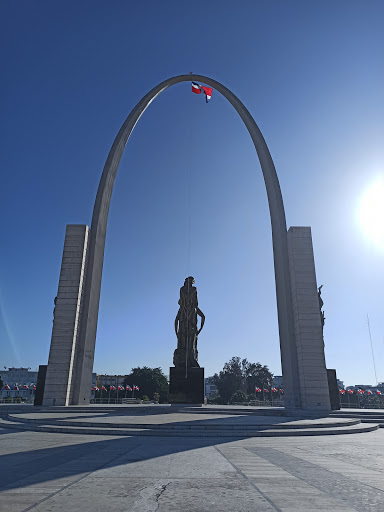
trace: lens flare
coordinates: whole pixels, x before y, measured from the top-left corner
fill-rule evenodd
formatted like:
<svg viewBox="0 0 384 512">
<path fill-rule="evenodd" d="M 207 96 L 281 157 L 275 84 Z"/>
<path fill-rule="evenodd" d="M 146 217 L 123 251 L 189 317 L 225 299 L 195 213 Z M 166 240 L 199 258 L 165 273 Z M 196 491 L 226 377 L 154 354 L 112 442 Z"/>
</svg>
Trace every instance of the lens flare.
<svg viewBox="0 0 384 512">
<path fill-rule="evenodd" d="M 366 236 L 379 247 L 384 250 L 384 179 L 380 177 L 366 189 L 362 197 L 359 214 L 359 218 L 361 226 Z"/>
</svg>

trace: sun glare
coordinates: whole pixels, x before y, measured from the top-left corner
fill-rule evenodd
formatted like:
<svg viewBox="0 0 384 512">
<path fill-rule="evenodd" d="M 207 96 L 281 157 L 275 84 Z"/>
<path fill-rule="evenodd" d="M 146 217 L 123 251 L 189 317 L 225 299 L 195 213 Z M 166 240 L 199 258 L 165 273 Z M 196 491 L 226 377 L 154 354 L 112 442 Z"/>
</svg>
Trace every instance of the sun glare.
<svg viewBox="0 0 384 512">
<path fill-rule="evenodd" d="M 382 178 L 377 180 L 370 186 L 366 189 L 361 200 L 359 217 L 360 222 L 365 234 L 368 238 L 384 250 L 384 179 Z"/>
</svg>

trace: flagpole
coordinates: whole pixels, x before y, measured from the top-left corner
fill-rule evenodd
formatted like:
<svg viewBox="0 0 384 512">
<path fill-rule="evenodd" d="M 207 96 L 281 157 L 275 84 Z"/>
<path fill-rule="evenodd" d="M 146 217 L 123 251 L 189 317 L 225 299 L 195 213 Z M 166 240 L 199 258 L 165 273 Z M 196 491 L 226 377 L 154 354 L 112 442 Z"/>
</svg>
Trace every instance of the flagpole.
<svg viewBox="0 0 384 512">
<path fill-rule="evenodd" d="M 373 347 L 371 334 L 369 318 L 368 313 L 367 315 L 367 321 L 369 336 L 371 349 L 372 355 L 373 365 L 374 369 L 376 386 L 378 385 L 378 382 L 376 370 L 375 360 Z"/>
</svg>

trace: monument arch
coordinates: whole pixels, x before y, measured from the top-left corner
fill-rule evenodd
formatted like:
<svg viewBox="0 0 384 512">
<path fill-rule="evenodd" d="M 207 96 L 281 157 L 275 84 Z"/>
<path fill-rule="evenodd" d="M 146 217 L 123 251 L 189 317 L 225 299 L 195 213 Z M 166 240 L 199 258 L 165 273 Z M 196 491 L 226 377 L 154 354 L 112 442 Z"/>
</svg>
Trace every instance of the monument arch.
<svg viewBox="0 0 384 512">
<path fill-rule="evenodd" d="M 133 109 L 118 132 L 109 154 L 102 173 L 94 206 L 90 231 L 86 225 L 67 226 L 63 257 L 44 396 L 44 404 L 51 405 L 55 399 L 55 405 L 85 404 L 89 403 L 96 335 L 103 263 L 107 223 L 112 190 L 120 161 L 126 144 L 136 124 L 148 106 L 162 91 L 177 83 L 194 81 L 206 84 L 222 94 L 233 106 L 246 126 L 259 158 L 267 193 L 271 223 L 282 370 L 284 379 L 284 394 L 285 406 L 290 409 L 311 408 L 329 410 L 328 388 L 313 401 L 306 395 L 305 360 L 310 361 L 321 385 L 326 384 L 326 369 L 323 349 L 318 351 L 320 333 L 315 308 L 313 304 L 313 287 L 316 283 L 310 232 L 301 230 L 310 228 L 291 228 L 288 234 L 282 195 L 274 164 L 265 141 L 254 119 L 240 100 L 227 88 L 217 81 L 205 76 L 190 74 L 176 76 L 163 81 L 144 96 Z M 308 296 L 316 334 L 316 350 L 311 352 L 311 338 L 301 337 L 307 326 L 299 321 L 300 295 L 296 290 L 297 284 L 304 285 L 297 290 L 311 290 Z M 303 260 L 306 256 L 304 274 L 297 274 L 297 267 Z M 307 348 L 302 343 L 298 343 L 298 338 L 306 340 Z M 315 362 L 310 358 L 316 352 Z M 302 305 L 309 305 L 304 298 Z"/>
</svg>

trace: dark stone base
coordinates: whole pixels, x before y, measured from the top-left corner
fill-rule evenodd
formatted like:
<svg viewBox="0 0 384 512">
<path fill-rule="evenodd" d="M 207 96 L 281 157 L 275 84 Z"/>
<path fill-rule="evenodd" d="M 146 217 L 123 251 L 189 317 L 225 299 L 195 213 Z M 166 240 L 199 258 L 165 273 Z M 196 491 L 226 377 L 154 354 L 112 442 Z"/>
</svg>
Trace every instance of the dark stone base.
<svg viewBox="0 0 384 512">
<path fill-rule="evenodd" d="M 202 404 L 204 401 L 204 368 L 193 367 L 189 367 L 187 373 L 187 379 L 185 376 L 186 372 L 185 368 L 179 367 L 171 367 L 170 370 L 169 395 L 169 402 L 177 404 Z"/>
<path fill-rule="evenodd" d="M 340 408 L 340 399 L 339 388 L 337 383 L 336 370 L 334 369 L 327 369 L 327 373 L 329 393 L 330 399 L 331 410 L 339 410 Z"/>
<path fill-rule="evenodd" d="M 45 384 L 47 368 L 47 365 L 39 365 L 39 368 L 37 378 L 35 396 L 34 401 L 34 405 L 37 406 L 42 406 L 43 404 L 43 399 Z"/>
</svg>

